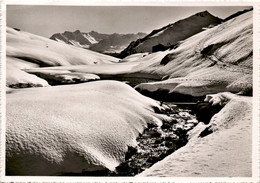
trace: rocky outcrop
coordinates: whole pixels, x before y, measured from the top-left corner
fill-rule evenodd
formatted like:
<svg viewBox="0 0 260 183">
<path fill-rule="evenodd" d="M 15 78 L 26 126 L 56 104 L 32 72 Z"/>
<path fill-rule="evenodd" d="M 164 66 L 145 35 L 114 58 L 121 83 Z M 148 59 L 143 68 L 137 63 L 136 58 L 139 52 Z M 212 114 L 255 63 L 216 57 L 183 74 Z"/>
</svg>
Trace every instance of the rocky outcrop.
<svg viewBox="0 0 260 183">
<path fill-rule="evenodd" d="M 200 12 L 187 18 L 168 25 L 159 29 L 153 31 L 142 39 L 139 39 L 131 43 L 126 49 L 121 52 L 120 57 L 123 57 L 122 58 L 134 53 L 151 52 L 152 52 L 154 47 L 159 44 L 163 45 L 165 47 L 170 47 L 176 44 L 180 41 L 184 40 L 191 36 L 192 36 L 197 33 L 203 31 L 203 28 L 221 23 L 221 19 L 212 15 L 207 11 L 203 11 L 205 12 Z M 155 47 L 154 51 L 156 51 Z"/>
</svg>

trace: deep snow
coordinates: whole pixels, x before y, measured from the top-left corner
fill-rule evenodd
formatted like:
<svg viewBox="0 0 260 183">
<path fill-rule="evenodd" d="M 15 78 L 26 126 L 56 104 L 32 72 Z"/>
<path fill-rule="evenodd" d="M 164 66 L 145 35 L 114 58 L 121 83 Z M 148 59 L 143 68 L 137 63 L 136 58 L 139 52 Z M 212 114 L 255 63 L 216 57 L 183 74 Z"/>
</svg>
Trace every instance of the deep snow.
<svg viewBox="0 0 260 183">
<path fill-rule="evenodd" d="M 79 173 L 83 171 L 88 171 L 101 170 L 105 168 L 113 170 L 123 161 L 127 150 L 127 146 L 136 146 L 136 138 L 149 123 L 156 125 L 161 125 L 163 120 L 169 120 L 167 116 L 155 113 L 155 110 L 163 108 L 158 103 L 151 99 L 141 95 L 128 85 L 115 81 L 97 81 L 91 83 L 63 86 L 14 90 L 7 95 L 6 132 L 6 169 L 9 174 L 20 175 L 54 175 L 67 172 Z"/>
</svg>

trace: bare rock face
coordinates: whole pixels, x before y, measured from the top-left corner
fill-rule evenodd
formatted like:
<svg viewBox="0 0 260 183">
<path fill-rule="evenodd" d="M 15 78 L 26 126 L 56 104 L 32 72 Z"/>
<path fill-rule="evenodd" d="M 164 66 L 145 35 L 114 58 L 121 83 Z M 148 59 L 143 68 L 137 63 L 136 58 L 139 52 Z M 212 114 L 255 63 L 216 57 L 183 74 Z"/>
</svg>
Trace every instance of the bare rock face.
<svg viewBox="0 0 260 183">
<path fill-rule="evenodd" d="M 200 12 L 187 18 L 168 25 L 160 29 L 152 31 L 152 32 L 143 38 L 139 39 L 136 41 L 131 43 L 126 49 L 121 52 L 121 57 L 124 57 L 134 53 L 149 52 L 161 50 L 166 49 L 162 47 L 170 47 L 174 45 L 179 41 L 185 40 L 187 38 L 199 32 L 203 31 L 203 28 L 207 27 L 211 25 L 215 25 L 221 23 L 221 19 L 212 15 L 207 11 L 203 11 L 205 12 Z M 157 46 L 161 44 L 160 48 Z"/>
<path fill-rule="evenodd" d="M 161 61 L 151 59 L 151 62 L 144 62 L 138 66 L 140 72 L 149 70 L 152 73 L 160 75 L 164 81 L 160 81 L 151 83 L 143 83 L 135 87 L 137 90 L 149 96 L 152 96 L 164 91 L 164 98 L 176 100 L 173 98 L 179 94 L 183 95 L 197 97 L 212 93 L 227 91 L 244 95 L 252 95 L 252 82 L 253 50 L 253 30 L 252 11 L 249 11 L 226 22 L 207 30 L 197 34 L 183 41 L 176 49 L 165 51 L 157 54 L 165 55 Z M 140 61 L 147 59 L 145 58 L 140 58 Z M 149 57 L 153 57 L 151 53 Z"/>
<path fill-rule="evenodd" d="M 57 175 L 67 173 L 77 173 L 107 169 L 112 170 L 117 166 L 124 161 L 128 146 L 135 147 L 137 137 L 149 123 L 157 126 L 162 124 L 162 120 L 167 121 L 169 117 L 154 112 L 155 108 L 160 111 L 162 108 L 157 102 L 149 98 L 143 96 L 127 85 L 120 82 L 112 81 L 98 81 L 85 84 L 80 84 L 72 86 L 55 86 L 51 87 L 16 90 L 7 95 L 6 150 L 6 170 L 8 175 Z"/>
</svg>

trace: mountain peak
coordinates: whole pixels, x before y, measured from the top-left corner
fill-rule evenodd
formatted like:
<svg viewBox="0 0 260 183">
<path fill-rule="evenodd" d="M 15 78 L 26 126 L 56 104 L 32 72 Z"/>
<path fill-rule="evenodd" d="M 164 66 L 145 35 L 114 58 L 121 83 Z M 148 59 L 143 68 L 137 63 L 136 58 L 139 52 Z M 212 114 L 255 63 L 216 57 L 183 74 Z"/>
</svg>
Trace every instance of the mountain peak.
<svg viewBox="0 0 260 183">
<path fill-rule="evenodd" d="M 62 34 L 58 33 L 52 35 L 50 39 L 51 39 L 62 42 L 79 47 L 84 48 L 103 53 L 116 53 L 120 52 L 132 42 L 146 35 L 144 34 L 120 34 L 116 33 L 110 34 L 105 34 L 99 33 L 95 31 L 86 32 L 82 32 L 79 30 L 75 30 L 74 32 L 66 31 Z"/>
<path fill-rule="evenodd" d="M 202 31 L 204 27 L 207 27 L 213 24 L 214 25 L 221 23 L 222 19 L 219 18 L 210 14 L 206 9 L 205 11 L 199 12 L 184 19 L 179 20 L 174 23 L 171 23 L 159 29 L 154 30 L 149 34 L 143 38 L 136 41 L 130 44 L 126 49 L 121 52 L 120 57 L 124 57 L 128 55 L 133 53 L 148 52 L 152 52 L 154 47 L 159 46 L 157 45 L 162 45 L 166 48 L 176 45 L 179 41 L 181 41 Z"/>
<path fill-rule="evenodd" d="M 73 32 L 77 34 L 81 33 L 80 30 L 76 30 L 76 31 Z"/>
<path fill-rule="evenodd" d="M 199 16 L 203 17 L 210 16 L 214 16 L 206 10 L 195 14 L 195 16 Z"/>
<path fill-rule="evenodd" d="M 93 30 L 88 33 L 99 33 Z"/>
</svg>

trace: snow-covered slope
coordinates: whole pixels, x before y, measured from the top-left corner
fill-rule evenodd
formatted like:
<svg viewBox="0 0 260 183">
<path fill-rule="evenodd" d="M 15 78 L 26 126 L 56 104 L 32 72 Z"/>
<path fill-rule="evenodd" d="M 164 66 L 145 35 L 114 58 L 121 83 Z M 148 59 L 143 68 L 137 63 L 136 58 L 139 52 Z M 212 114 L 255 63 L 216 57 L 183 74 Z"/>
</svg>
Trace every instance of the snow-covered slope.
<svg viewBox="0 0 260 183">
<path fill-rule="evenodd" d="M 219 113 L 215 114 L 208 125 L 201 123 L 188 133 L 190 139 L 187 145 L 181 148 L 163 160 L 155 164 L 150 168 L 138 175 L 139 176 L 186 177 L 252 177 L 252 97 L 245 97 L 239 96 L 229 93 L 221 93 L 219 94 L 207 96 L 206 101 L 210 101 L 214 105 L 221 103 L 225 105 Z"/>
<path fill-rule="evenodd" d="M 163 79 L 169 79 L 161 82 L 147 83 L 143 83 L 136 87 L 140 92 L 153 93 L 161 89 L 165 89 L 170 95 L 174 95 L 178 93 L 195 96 L 201 96 L 212 93 L 216 93 L 226 91 L 237 93 L 239 92 L 243 94 L 250 95 L 252 91 L 253 41 L 253 30 L 252 11 L 251 11 L 234 18 L 224 23 L 188 38 L 181 43 L 178 48 L 162 52 L 157 52 L 156 58 L 160 53 L 164 58 L 160 60 L 155 59 L 148 62 L 147 61 L 148 56 L 151 58 L 153 54 L 139 59 L 142 63 L 135 68 L 137 69 L 156 74 L 161 75 Z"/>
<path fill-rule="evenodd" d="M 6 82 L 6 86 L 8 86 L 14 88 L 34 87 L 50 86 L 49 85 L 47 81 L 32 74 L 30 74 L 22 70 L 23 69 L 27 69 L 31 67 L 38 67 L 38 65 L 36 64 L 24 62 L 22 60 L 10 57 L 7 57 L 7 64 L 6 71 L 7 69 Z"/>
<path fill-rule="evenodd" d="M 88 33 L 87 34 L 83 34 L 84 37 L 92 44 L 98 43 L 98 41 Z"/>
<path fill-rule="evenodd" d="M 44 67 L 76 65 L 107 64 L 115 63 L 119 61 L 117 58 L 94 52 L 89 50 L 78 48 L 74 46 L 68 45 L 35 35 L 21 31 L 18 31 L 11 28 L 7 27 L 7 48 L 6 52 L 7 62 L 7 86 L 13 85 L 26 84 L 32 85 L 47 86 L 46 80 L 45 82 L 41 79 L 35 76 L 30 75 L 21 70 L 22 69 L 38 67 Z"/>
<path fill-rule="evenodd" d="M 116 76 L 121 77 L 123 76 L 135 78 L 148 78 L 156 80 L 161 79 L 164 81 L 148 83 L 142 83 L 135 88 L 142 93 L 154 97 L 163 90 L 167 95 L 167 100 L 175 100 L 174 97 L 178 94 L 194 96 L 203 96 L 207 94 L 228 91 L 235 93 L 239 93 L 247 95 L 251 95 L 252 89 L 252 71 L 253 39 L 252 10 L 212 28 L 199 33 L 179 43 L 178 48 L 147 54 L 135 54 L 123 59 L 112 68 L 108 64 L 104 65 L 92 65 L 91 67 L 81 66 L 68 66 L 29 69 L 25 70 L 30 73 L 37 73 L 46 72 L 46 70 L 68 71 L 89 73 L 93 73 L 99 75 Z M 161 100 L 163 98 L 157 98 Z"/>
<path fill-rule="evenodd" d="M 210 13 L 206 11 L 204 12 L 200 12 L 187 18 L 168 25 L 160 29 L 152 31 L 152 32 L 145 37 L 136 41 L 131 43 L 125 50 L 121 52 L 121 57 L 125 57 L 126 56 L 134 53 L 147 52 L 152 52 L 154 47 L 160 44 L 161 45 L 167 47 L 175 45 L 179 41 L 183 40 L 199 32 L 203 31 L 203 28 L 212 25 L 219 24 L 222 20 L 210 14 Z"/>
<path fill-rule="evenodd" d="M 23 175 L 51 175 L 68 172 L 76 172 L 100 170 L 107 168 L 112 170 L 123 161 L 127 150 L 127 146 L 136 146 L 136 138 L 149 123 L 156 125 L 161 125 L 162 120 L 168 120 L 168 117 L 154 112 L 156 108 L 160 110 L 161 108 L 158 103 L 151 99 L 143 96 L 127 85 L 116 81 L 98 81 L 89 83 L 70 86 L 60 86 L 14 90 L 7 95 L 6 150 L 6 165 L 8 174 Z"/>
</svg>

